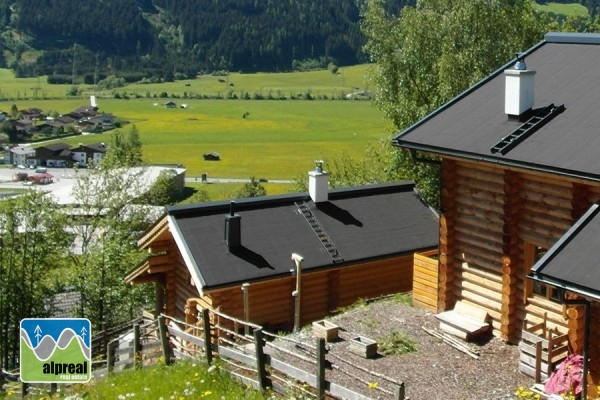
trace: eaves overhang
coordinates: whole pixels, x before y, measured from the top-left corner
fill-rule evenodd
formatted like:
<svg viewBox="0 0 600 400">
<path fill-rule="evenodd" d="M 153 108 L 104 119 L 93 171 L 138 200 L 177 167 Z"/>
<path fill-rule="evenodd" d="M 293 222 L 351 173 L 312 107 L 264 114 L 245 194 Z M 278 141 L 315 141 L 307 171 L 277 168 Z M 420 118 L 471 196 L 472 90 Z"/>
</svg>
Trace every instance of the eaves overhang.
<svg viewBox="0 0 600 400">
<path fill-rule="evenodd" d="M 577 179 L 600 182 L 600 175 L 562 168 L 550 167 L 545 165 L 508 159 L 496 156 L 486 156 L 479 153 L 469 152 L 410 142 L 397 141 L 394 145 L 413 151 L 419 151 L 440 157 L 446 156 L 456 158 L 488 163 L 510 167 L 546 173 Z"/>
<path fill-rule="evenodd" d="M 191 276 L 192 281 L 199 292 L 200 296 L 203 296 L 203 289 L 205 285 L 205 282 L 201 275 L 200 270 L 180 230 L 175 218 L 172 215 L 167 216 L 168 224 L 181 255 Z"/>
<path fill-rule="evenodd" d="M 574 223 L 571 227 L 548 251 L 532 268 L 527 278 L 561 289 L 578 294 L 589 299 L 600 301 L 600 288 L 592 288 L 562 279 L 545 272 L 545 270 L 548 266 L 563 249 L 585 228 L 590 221 L 600 213 L 600 204 L 593 204 L 581 218 Z"/>
</svg>

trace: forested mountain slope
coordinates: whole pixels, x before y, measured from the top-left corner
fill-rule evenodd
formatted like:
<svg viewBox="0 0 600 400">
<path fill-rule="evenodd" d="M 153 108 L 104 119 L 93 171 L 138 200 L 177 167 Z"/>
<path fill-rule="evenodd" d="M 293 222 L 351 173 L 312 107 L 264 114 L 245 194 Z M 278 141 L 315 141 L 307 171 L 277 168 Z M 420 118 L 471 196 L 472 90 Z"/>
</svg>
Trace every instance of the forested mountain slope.
<svg viewBox="0 0 600 400">
<path fill-rule="evenodd" d="M 0 63 L 13 68 L 19 76 L 48 75 L 78 76 L 89 81 L 113 74 L 153 76 L 169 79 L 178 74 L 193 76 L 199 71 L 229 70 L 242 71 L 274 71 L 289 70 L 309 60 L 314 60 L 325 65 L 330 62 L 340 65 L 355 64 L 367 60 L 361 50 L 364 40 L 358 24 L 365 0 L 91 0 L 82 1 L 62 0 L 0 0 L 0 42 L 4 51 L 0 55 Z M 388 10 L 396 13 L 406 4 L 414 4 L 415 0 L 386 0 Z"/>
</svg>

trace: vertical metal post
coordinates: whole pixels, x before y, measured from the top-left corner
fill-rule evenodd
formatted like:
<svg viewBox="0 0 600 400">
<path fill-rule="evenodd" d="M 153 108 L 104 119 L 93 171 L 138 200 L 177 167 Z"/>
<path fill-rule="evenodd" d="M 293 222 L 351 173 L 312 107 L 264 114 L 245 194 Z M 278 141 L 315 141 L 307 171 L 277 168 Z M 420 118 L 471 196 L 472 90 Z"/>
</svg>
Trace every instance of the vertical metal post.
<svg viewBox="0 0 600 400">
<path fill-rule="evenodd" d="M 292 260 L 294 260 L 296 269 L 295 268 L 296 276 L 296 287 L 292 294 L 295 299 L 294 329 L 294 332 L 298 332 L 300 328 L 301 318 L 301 275 L 303 258 L 297 254 L 295 252 L 292 256 Z"/>
<path fill-rule="evenodd" d="M 244 319 L 246 323 L 244 327 L 244 332 L 245 336 L 249 336 L 249 325 L 247 324 L 249 321 L 249 288 L 250 284 L 248 283 L 243 283 L 241 287 L 241 289 L 243 292 L 243 297 L 244 315 Z"/>
</svg>

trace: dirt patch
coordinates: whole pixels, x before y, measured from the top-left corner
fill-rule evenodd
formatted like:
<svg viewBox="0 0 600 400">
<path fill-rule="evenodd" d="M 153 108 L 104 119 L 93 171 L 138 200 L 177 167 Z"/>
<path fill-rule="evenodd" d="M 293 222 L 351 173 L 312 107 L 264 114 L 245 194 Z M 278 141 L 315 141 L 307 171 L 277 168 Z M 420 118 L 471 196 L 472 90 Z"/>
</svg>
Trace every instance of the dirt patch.
<svg viewBox="0 0 600 400">
<path fill-rule="evenodd" d="M 477 359 L 452 347 L 440 339 L 427 333 L 423 328 L 439 332 L 439 323 L 431 312 L 399 302 L 397 297 L 358 305 L 347 311 L 327 319 L 340 327 L 339 340 L 327 343 L 328 354 L 326 358 L 331 364 L 331 368 L 327 368 L 326 375 L 328 380 L 370 397 L 383 399 L 392 398 L 397 383 L 404 381 L 406 396 L 413 400 L 423 399 L 484 400 L 514 399 L 514 393 L 519 386 L 532 386 L 533 380 L 518 371 L 518 348 L 490 335 L 477 343 L 468 343 L 469 348 L 479 355 Z M 398 331 L 416 345 L 417 351 L 401 355 L 378 355 L 370 359 L 366 359 L 348 350 L 352 339 L 359 336 L 380 341 Z M 290 336 L 291 341 L 285 341 L 277 344 L 303 354 L 309 359 L 313 357 L 316 342 L 310 326 Z M 304 363 L 284 353 L 277 356 L 297 365 Z M 315 366 L 305 365 L 310 370 Z"/>
</svg>

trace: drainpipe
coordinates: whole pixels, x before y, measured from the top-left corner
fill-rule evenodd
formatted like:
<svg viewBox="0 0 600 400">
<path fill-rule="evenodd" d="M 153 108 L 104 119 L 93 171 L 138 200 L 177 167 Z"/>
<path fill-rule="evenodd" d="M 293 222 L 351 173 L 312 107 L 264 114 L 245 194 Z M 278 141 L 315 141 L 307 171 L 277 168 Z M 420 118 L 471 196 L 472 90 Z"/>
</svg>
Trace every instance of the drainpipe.
<svg viewBox="0 0 600 400">
<path fill-rule="evenodd" d="M 298 332 L 300 328 L 301 299 L 301 270 L 302 264 L 304 260 L 303 257 L 295 253 L 293 253 L 291 257 L 295 263 L 296 283 L 296 287 L 292 294 L 295 299 L 294 329 L 293 327 L 294 332 Z"/>
<path fill-rule="evenodd" d="M 249 336 L 249 325 L 247 324 L 249 321 L 249 288 L 250 284 L 248 283 L 243 283 L 241 287 L 243 294 L 244 319 L 246 323 L 244 327 L 244 332 L 245 336 Z"/>
<path fill-rule="evenodd" d="M 589 335 L 591 318 L 590 311 L 591 302 L 586 299 L 567 299 L 565 296 L 566 292 L 563 288 L 561 299 L 563 304 L 570 305 L 584 305 L 585 309 L 584 330 L 584 335 L 582 356 L 583 358 L 582 375 L 582 399 L 587 400 L 587 380 L 588 362 L 589 340 Z"/>
<path fill-rule="evenodd" d="M 442 164 L 440 160 L 426 158 L 419 155 L 416 150 L 410 149 L 409 151 L 414 162 L 419 163 L 423 163 L 436 166 L 438 167 L 438 200 L 437 209 L 440 213 L 443 212 L 441 204 L 442 198 L 441 200 L 442 179 L 441 164 Z"/>
</svg>

